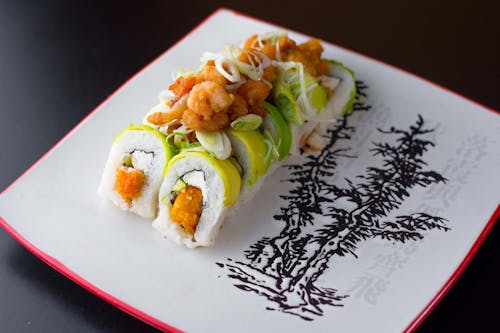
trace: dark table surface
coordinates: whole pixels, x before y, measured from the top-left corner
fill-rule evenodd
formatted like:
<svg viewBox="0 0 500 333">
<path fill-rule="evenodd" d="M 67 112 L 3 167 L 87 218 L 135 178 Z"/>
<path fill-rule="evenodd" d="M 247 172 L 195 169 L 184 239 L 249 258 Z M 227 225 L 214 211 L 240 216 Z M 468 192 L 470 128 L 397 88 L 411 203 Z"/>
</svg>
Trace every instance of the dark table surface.
<svg viewBox="0 0 500 333">
<path fill-rule="evenodd" d="M 218 7 L 225 6 L 330 41 L 408 70 L 495 109 L 500 109 L 500 29 L 498 25 L 499 3 L 493 0 L 459 1 L 448 0 L 416 2 L 391 1 L 288 1 L 286 6 L 279 2 L 265 1 L 248 1 L 243 4 L 226 2 L 160 1 L 140 2 L 0 1 L 0 190 L 4 189 L 121 84 L 188 32 L 198 23 Z M 4 231 L 0 229 L 0 332 L 146 332 L 155 330 L 87 292 L 49 267 L 22 247 Z M 421 326 L 420 331 L 480 331 L 498 326 L 500 232 L 498 224 L 493 229 L 469 267 L 444 299 Z"/>
</svg>

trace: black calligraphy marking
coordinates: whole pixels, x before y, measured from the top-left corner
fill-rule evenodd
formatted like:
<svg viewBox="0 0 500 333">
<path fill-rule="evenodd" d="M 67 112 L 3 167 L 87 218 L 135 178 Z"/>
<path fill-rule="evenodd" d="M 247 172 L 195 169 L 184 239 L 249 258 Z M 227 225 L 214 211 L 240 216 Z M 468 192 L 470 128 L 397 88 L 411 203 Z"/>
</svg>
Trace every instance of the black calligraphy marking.
<svg viewBox="0 0 500 333">
<path fill-rule="evenodd" d="M 216 264 L 225 270 L 235 287 L 247 292 L 251 292 L 270 300 L 266 309 L 291 314 L 308 321 L 323 315 L 325 306 L 343 306 L 342 300 L 349 295 L 339 295 L 336 289 L 317 286 L 318 278 L 327 270 L 332 257 L 351 255 L 357 258 L 356 251 L 358 243 L 371 239 L 405 243 L 422 239 L 428 230 L 450 230 L 445 219 L 425 213 L 400 214 L 397 210 L 405 199 L 409 198 L 411 189 L 418 186 L 423 187 L 433 184 L 446 182 L 445 178 L 435 171 L 424 169 L 428 164 L 422 159 L 426 151 L 436 144 L 427 137 L 434 130 L 426 128 L 424 119 L 419 114 L 415 123 L 406 129 L 391 128 L 378 130 L 388 141 L 374 143 L 371 152 L 375 160 L 382 161 L 382 167 L 368 166 L 364 174 L 357 176 L 355 181 L 346 178 L 346 186 L 340 187 L 331 183 L 339 158 L 357 158 L 348 154 L 348 149 L 334 148 L 339 140 L 349 140 L 355 128 L 349 124 L 350 115 L 343 117 L 339 124 L 327 131 L 329 140 L 320 153 L 306 155 L 306 163 L 286 166 L 291 177 L 286 180 L 293 185 L 292 189 L 281 197 L 284 202 L 274 219 L 285 225 L 279 235 L 264 237 L 248 248 L 242 260 L 228 258 Z M 370 111 L 371 107 L 366 102 L 367 85 L 357 81 L 358 93 L 353 113 Z M 394 220 L 388 220 L 389 213 L 396 213 Z M 348 205 L 338 205 L 340 201 Z"/>
</svg>

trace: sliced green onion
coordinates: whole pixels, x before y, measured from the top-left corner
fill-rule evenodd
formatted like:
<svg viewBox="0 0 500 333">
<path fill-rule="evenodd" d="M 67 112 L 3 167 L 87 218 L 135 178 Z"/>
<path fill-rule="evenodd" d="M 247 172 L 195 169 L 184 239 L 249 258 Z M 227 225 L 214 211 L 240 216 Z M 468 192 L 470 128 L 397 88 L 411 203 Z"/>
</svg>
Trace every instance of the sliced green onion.
<svg viewBox="0 0 500 333">
<path fill-rule="evenodd" d="M 186 134 L 181 132 L 173 132 L 168 135 L 167 134 L 166 140 L 171 140 L 169 139 L 174 138 L 174 144 L 175 142 L 175 137 L 178 136 L 182 137 L 185 141 L 188 141 L 188 138 Z"/>
<path fill-rule="evenodd" d="M 172 77 L 173 81 L 177 80 L 180 76 L 185 77 L 194 76 L 195 74 L 196 73 L 186 68 L 182 68 L 172 73 Z"/>
<path fill-rule="evenodd" d="M 273 137 L 269 131 L 265 130 L 264 130 L 263 134 L 268 151 L 267 155 L 265 159 L 266 161 L 270 158 L 274 161 L 279 161 L 280 159 L 280 155 L 278 150 L 279 144 L 280 143 L 275 143 Z"/>
<path fill-rule="evenodd" d="M 287 85 L 278 79 L 278 80 L 273 89 L 274 100 L 278 108 L 283 114 L 290 124 L 291 123 L 300 125 L 303 121 L 302 117 L 302 113 L 296 102 L 295 98 L 290 90 Z"/>
<path fill-rule="evenodd" d="M 329 75 L 340 79 L 340 82 L 336 88 L 332 97 L 328 104 L 328 108 L 331 108 L 335 114 L 344 115 L 348 114 L 352 111 L 357 91 L 355 82 L 354 71 L 344 65 L 340 62 L 334 60 L 330 60 Z"/>
<path fill-rule="evenodd" d="M 181 135 L 177 134 L 173 136 L 174 144 L 177 147 L 181 148 L 184 142 L 187 141 L 187 137 L 184 133 L 184 135 Z"/>
<path fill-rule="evenodd" d="M 230 156 L 232 148 L 231 144 L 229 139 L 225 133 L 221 131 L 217 131 L 207 132 L 196 131 L 196 136 L 198 140 L 202 147 L 206 149 L 208 152 L 213 154 L 217 159 L 221 160 L 225 160 Z"/>
<path fill-rule="evenodd" d="M 257 66 L 243 62 L 238 59 L 238 56 L 242 53 L 241 49 L 240 49 L 233 45 L 228 45 L 226 49 L 228 56 L 231 61 L 236 67 L 240 73 L 247 75 L 250 79 L 255 80 L 259 80 L 263 74 L 263 70 L 262 66 Z M 249 59 L 251 62 L 252 60 L 250 57 Z"/>
<path fill-rule="evenodd" d="M 173 132 L 168 135 L 167 136 L 165 140 L 169 143 L 171 144 L 173 143 L 173 146 L 177 149 L 178 149 L 182 148 L 183 144 L 188 143 L 189 143 L 189 139 L 187 135 L 187 134 L 180 132 Z M 171 137 L 173 140 L 173 142 L 171 142 Z"/>
<path fill-rule="evenodd" d="M 234 83 L 239 82 L 241 79 L 240 73 L 237 68 L 230 59 L 227 58 L 223 56 L 219 56 L 215 61 L 215 67 L 219 73 L 225 77 L 229 82 Z"/>
<path fill-rule="evenodd" d="M 239 117 L 231 123 L 231 127 L 236 130 L 241 131 L 249 131 L 257 129 L 261 125 L 263 120 L 261 116 L 254 114 L 247 114 L 247 115 Z"/>
<path fill-rule="evenodd" d="M 182 148 L 185 149 L 190 149 L 195 148 L 202 147 L 200 143 L 198 142 L 194 142 L 192 143 L 185 143 Z"/>
<path fill-rule="evenodd" d="M 280 111 L 270 103 L 264 102 L 262 104 L 265 108 L 268 114 L 265 118 L 263 124 L 262 123 L 264 137 L 268 138 L 273 144 L 273 148 L 276 152 L 272 152 L 276 158 L 276 153 L 277 151 L 277 161 L 282 161 L 290 152 L 292 140 L 292 133 L 290 127 Z"/>
<path fill-rule="evenodd" d="M 191 143 L 190 144 L 188 135 L 185 133 L 176 131 L 171 133 L 167 135 L 165 139 L 171 150 L 172 151 L 173 151 L 176 155 L 179 151 L 197 144 L 199 145 L 199 143 Z"/>
<path fill-rule="evenodd" d="M 204 63 L 210 60 L 215 60 L 218 56 L 217 54 L 210 52 L 204 52 L 200 58 L 200 60 L 203 64 Z"/>
</svg>

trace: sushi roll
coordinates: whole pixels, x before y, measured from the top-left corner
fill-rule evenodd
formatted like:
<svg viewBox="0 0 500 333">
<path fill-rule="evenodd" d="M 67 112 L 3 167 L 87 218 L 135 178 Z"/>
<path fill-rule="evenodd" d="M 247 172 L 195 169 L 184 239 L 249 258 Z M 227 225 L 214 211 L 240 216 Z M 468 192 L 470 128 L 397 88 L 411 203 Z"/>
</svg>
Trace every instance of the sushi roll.
<svg viewBox="0 0 500 333">
<path fill-rule="evenodd" d="M 240 198 L 240 202 L 244 203 L 252 199 L 260 188 L 271 164 L 271 147 L 260 132 L 258 130 L 244 131 L 239 131 L 232 129 L 226 131 L 232 146 L 233 157 L 238 164 L 241 171 L 242 180 Z"/>
<path fill-rule="evenodd" d="M 191 247 L 212 245 L 226 217 L 255 196 L 268 176 L 290 155 L 299 153 L 305 147 L 319 151 L 324 145 L 324 135 L 327 128 L 338 119 L 352 110 L 356 89 L 353 72 L 339 62 L 321 58 L 323 50 L 319 40 L 314 39 L 298 44 L 285 34 L 252 35 L 241 47 L 230 45 L 221 53 L 204 53 L 201 58 L 202 66 L 195 72 L 182 72 L 175 76 L 173 83 L 160 93 L 158 104 L 149 110 L 140 126 L 133 126 L 124 131 L 115 139 L 98 192 L 120 207 L 146 217 L 155 218 L 152 225 L 165 236 L 178 243 Z"/>
<path fill-rule="evenodd" d="M 130 211 L 145 218 L 154 218 L 157 212 L 158 204 L 158 193 L 167 164 L 172 156 L 171 150 L 165 139 L 165 136 L 158 131 L 150 127 L 142 125 L 132 125 L 115 136 L 104 170 L 98 190 L 101 196 L 110 200 L 121 209 Z"/>
<path fill-rule="evenodd" d="M 314 150 L 319 150 L 323 147 L 322 137 L 325 133 L 327 128 L 352 110 L 356 92 L 356 87 L 354 77 L 354 72 L 339 62 L 331 60 L 327 62 L 327 72 L 321 76 L 315 77 L 308 73 L 300 62 L 287 62 L 279 64 L 279 75 L 273 90 L 274 101 L 289 123 L 292 134 L 291 153 L 296 155 L 305 144 Z"/>
<path fill-rule="evenodd" d="M 188 247 L 208 246 L 212 244 L 221 227 L 224 220 L 238 201 L 241 183 L 240 175 L 232 159 L 220 160 L 203 151 L 189 151 L 178 153 L 169 163 L 159 193 L 159 215 L 153 222 L 153 226 L 166 237 L 180 244 L 184 244 Z"/>
</svg>

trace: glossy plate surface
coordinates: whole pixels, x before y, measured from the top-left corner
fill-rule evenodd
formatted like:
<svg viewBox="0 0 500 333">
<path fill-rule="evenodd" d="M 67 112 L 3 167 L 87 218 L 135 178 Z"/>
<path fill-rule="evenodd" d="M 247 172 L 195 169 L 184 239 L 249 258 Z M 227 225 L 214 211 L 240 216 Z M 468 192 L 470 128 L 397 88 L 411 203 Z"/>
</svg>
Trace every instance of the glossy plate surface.
<svg viewBox="0 0 500 333">
<path fill-rule="evenodd" d="M 219 51 L 227 42 L 240 43 L 253 34 L 284 29 L 225 10 L 219 10 L 190 34 L 124 85 L 0 196 L 0 223 L 14 237 L 49 264 L 110 303 L 163 330 L 197 332 L 243 331 L 254 332 L 323 332 L 335 329 L 342 331 L 399 331 L 413 328 L 443 295 L 464 268 L 498 217 L 500 178 L 497 171 L 500 164 L 500 116 L 494 112 L 416 77 L 326 42 L 324 56 L 343 62 L 355 71 L 360 93 L 353 114 L 332 127 L 326 148 L 318 153 L 290 158 L 267 181 L 255 199 L 245 205 L 226 225 L 212 248 L 189 250 L 164 239 L 151 226 L 149 221 L 121 211 L 95 194 L 113 136 L 132 122 L 139 122 L 157 99 L 157 94 L 171 82 L 171 73 L 180 68 L 198 68 L 200 55 L 206 51 Z M 291 38 L 305 42 L 306 36 L 289 31 Z"/>
</svg>

